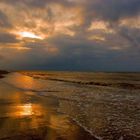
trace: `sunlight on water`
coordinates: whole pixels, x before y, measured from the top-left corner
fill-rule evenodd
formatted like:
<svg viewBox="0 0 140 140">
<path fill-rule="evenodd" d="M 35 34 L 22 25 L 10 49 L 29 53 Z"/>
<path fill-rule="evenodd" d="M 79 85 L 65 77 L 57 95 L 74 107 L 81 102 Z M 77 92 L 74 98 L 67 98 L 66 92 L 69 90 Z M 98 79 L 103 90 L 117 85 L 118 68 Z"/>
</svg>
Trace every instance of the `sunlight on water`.
<svg viewBox="0 0 140 140">
<path fill-rule="evenodd" d="M 45 81 L 43 82 L 39 80 L 35 80 L 31 77 L 27 76 L 17 73 L 12 73 L 14 74 L 9 74 L 9 76 L 2 80 L 4 81 L 12 86 L 16 87 L 20 89 L 25 90 L 29 92 L 31 90 L 41 90 L 46 89 L 47 85 L 48 87 L 48 82 Z M 54 86 L 50 84 L 52 87 Z"/>
<path fill-rule="evenodd" d="M 32 104 L 24 104 L 26 105 L 17 106 L 18 109 L 19 107 L 19 110 L 22 110 L 20 111 L 19 112 L 20 117 L 21 116 L 29 116 L 33 115 L 33 111 Z"/>
<path fill-rule="evenodd" d="M 46 110 L 43 110 L 41 106 L 38 104 L 27 103 L 25 104 L 19 104 L 11 106 L 9 106 L 9 115 L 12 117 L 28 117 L 35 116 L 39 116 L 43 115 L 44 112 L 46 112 Z"/>
<path fill-rule="evenodd" d="M 44 134 L 48 139 L 52 139 L 56 140 L 56 137 L 60 137 L 68 140 L 75 140 L 79 139 L 82 140 L 80 136 L 84 139 L 85 133 L 89 132 L 95 136 L 105 139 L 110 140 L 115 137 L 117 140 L 123 136 L 128 138 L 133 139 L 140 136 L 139 126 L 140 108 L 139 82 L 137 77 L 140 75 L 108 74 L 96 74 L 92 73 L 84 75 L 83 73 L 66 73 L 62 75 L 58 73 L 29 73 L 29 77 L 18 73 L 11 73 L 5 78 L 0 81 L 0 138 L 5 135 L 5 136 L 9 136 L 13 135 L 13 131 L 16 134 L 21 131 L 28 132 L 32 135 L 31 129 L 32 130 L 43 138 L 44 138 Z M 118 85 L 116 84 L 117 82 L 122 84 Z M 132 84 L 136 84 L 133 87 Z"/>
<path fill-rule="evenodd" d="M 0 139 L 2 138 L 13 139 L 21 139 L 19 138 L 28 139 L 40 139 L 57 140 L 58 138 L 66 140 L 74 140 L 78 139 L 83 140 L 87 138 L 90 139 L 93 137 L 88 133 L 86 132 L 80 127 L 75 123 L 70 120 L 67 115 L 63 114 L 57 112 L 57 108 L 56 108 L 59 104 L 57 100 L 38 96 L 36 93 L 32 92 L 31 93 L 31 89 L 35 89 L 40 83 L 36 82 L 34 79 L 27 76 L 19 75 L 13 74 L 15 75 L 10 75 L 2 81 L 0 81 Z"/>
<path fill-rule="evenodd" d="M 34 83 L 32 82 L 34 82 L 32 78 L 28 76 L 23 76 L 19 77 L 16 77 L 14 80 L 16 85 L 17 83 L 19 87 L 24 87 L 30 89 L 32 89 L 34 87 Z M 14 77 L 13 76 L 13 78 L 14 78 Z"/>
</svg>

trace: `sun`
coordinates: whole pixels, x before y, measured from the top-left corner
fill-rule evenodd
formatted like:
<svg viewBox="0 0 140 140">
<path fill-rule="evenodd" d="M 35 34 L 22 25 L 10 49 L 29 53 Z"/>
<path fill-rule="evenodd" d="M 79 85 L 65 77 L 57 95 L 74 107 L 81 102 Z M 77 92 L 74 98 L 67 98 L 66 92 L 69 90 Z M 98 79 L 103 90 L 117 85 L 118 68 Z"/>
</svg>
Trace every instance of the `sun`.
<svg viewBox="0 0 140 140">
<path fill-rule="evenodd" d="M 24 32 L 19 32 L 19 35 L 23 38 L 29 38 L 38 39 L 42 39 L 44 38 L 31 32 L 23 31 Z"/>
</svg>

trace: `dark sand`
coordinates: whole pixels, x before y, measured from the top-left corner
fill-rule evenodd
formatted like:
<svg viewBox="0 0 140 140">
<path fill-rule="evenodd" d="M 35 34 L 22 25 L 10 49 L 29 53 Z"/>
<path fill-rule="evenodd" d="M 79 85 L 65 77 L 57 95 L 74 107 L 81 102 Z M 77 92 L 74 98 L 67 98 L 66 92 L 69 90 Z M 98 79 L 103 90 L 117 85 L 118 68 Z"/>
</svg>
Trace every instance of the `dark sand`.
<svg viewBox="0 0 140 140">
<path fill-rule="evenodd" d="M 15 87 L 0 80 L 0 140 L 98 140 L 88 132 L 86 131 L 75 122 L 68 117 L 68 116 L 61 113 L 57 112 L 56 106 L 57 104 L 57 100 L 53 99 L 44 99 L 44 97 L 39 97 L 30 91 L 28 92 L 23 91 Z M 0 71 L 1 75 L 1 78 L 4 78 L 3 74 L 7 74 L 9 72 L 4 71 Z M 20 80 L 24 81 L 24 78 Z M 25 85 L 28 83 L 24 83 Z"/>
</svg>

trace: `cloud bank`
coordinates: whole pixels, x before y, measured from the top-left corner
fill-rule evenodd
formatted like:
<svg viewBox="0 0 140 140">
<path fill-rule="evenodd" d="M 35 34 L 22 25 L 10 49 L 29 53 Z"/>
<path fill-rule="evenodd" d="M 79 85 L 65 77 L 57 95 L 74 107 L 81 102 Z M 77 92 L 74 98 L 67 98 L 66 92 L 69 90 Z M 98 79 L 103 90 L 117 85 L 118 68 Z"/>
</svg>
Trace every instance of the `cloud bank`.
<svg viewBox="0 0 140 140">
<path fill-rule="evenodd" d="M 64 70 L 85 70 L 108 71 L 140 71 L 140 30 L 140 4 L 139 0 L 68 0 L 0 0 L 0 5 L 0 68 L 13 69 L 41 69 Z"/>
</svg>

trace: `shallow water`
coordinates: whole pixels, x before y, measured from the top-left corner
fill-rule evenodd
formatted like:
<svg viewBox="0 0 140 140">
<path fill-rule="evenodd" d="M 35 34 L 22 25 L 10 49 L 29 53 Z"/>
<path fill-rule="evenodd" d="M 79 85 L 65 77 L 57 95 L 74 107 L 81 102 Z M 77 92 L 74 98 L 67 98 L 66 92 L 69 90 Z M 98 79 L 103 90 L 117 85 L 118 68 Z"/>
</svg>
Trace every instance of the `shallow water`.
<svg viewBox="0 0 140 140">
<path fill-rule="evenodd" d="M 135 140 L 140 139 L 140 91 L 139 87 L 140 81 L 140 74 L 107 73 L 82 73 L 48 72 L 22 72 L 22 74 L 16 73 L 9 74 L 6 78 L 0 80 L 0 105 L 0 138 L 15 136 L 23 134 L 27 137 L 38 137 L 41 139 L 58 139 L 56 138 L 73 140 L 82 139 L 94 139 L 94 137 L 105 140 L 120 140 L 124 139 L 129 140 Z M 38 132 L 38 135 L 34 134 Z"/>
<path fill-rule="evenodd" d="M 59 106 L 59 101 L 55 99 L 51 98 L 52 99 L 45 98 L 37 94 L 38 93 L 31 90 L 33 90 L 42 89 L 41 84 L 38 88 L 37 84 L 38 85 L 42 83 L 42 81 L 38 82 L 32 78 L 18 74 L 10 74 L 5 78 L 1 80 L 0 81 L 0 139 L 11 139 L 15 140 L 20 139 L 26 140 L 31 139 L 37 139 L 52 140 L 61 139 L 65 140 L 88 139 L 94 139 L 92 140 L 96 139 L 92 136 L 68 117 L 66 114 L 61 113 L 57 111 L 57 107 Z"/>
</svg>

